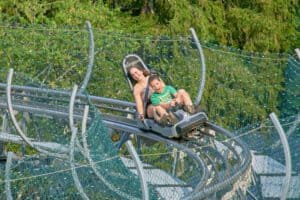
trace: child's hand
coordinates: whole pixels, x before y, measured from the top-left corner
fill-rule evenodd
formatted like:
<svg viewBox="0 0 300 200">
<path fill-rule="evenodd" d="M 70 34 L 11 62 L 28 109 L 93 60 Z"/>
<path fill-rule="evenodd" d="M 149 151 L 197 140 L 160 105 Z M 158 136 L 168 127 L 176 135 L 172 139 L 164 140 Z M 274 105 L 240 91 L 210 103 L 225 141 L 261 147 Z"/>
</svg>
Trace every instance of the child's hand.
<svg viewBox="0 0 300 200">
<path fill-rule="evenodd" d="M 171 103 L 170 101 L 170 106 L 172 106 L 172 107 L 176 105 L 176 99 L 172 99 Z"/>
</svg>

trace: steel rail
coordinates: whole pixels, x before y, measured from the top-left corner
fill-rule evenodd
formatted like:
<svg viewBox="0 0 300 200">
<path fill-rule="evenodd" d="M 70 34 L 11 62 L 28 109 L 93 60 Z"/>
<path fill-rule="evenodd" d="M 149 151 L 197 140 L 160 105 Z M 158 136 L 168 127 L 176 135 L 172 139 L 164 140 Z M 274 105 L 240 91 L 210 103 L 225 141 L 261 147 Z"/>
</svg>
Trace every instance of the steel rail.
<svg viewBox="0 0 300 200">
<path fill-rule="evenodd" d="M 137 127 L 136 123 L 128 123 L 129 120 L 124 121 L 120 121 L 121 118 L 117 120 L 112 119 L 108 117 L 103 117 L 103 121 L 106 126 L 113 129 L 129 132 L 137 135 L 157 141 L 163 142 L 167 144 L 175 147 L 183 151 L 192 157 L 195 161 L 200 167 L 203 171 L 203 175 L 197 186 L 195 186 L 195 190 L 198 191 L 205 185 L 205 180 L 207 180 L 208 175 L 206 166 L 203 160 L 199 158 L 197 154 L 188 148 L 176 142 L 162 137 L 157 135 L 156 133 L 143 131 Z M 26 104 L 21 106 L 21 102 L 18 104 L 13 104 L 15 110 L 22 111 L 30 112 L 40 114 L 50 115 L 54 117 L 58 117 L 66 119 L 70 116 L 67 112 L 56 110 L 56 111 L 46 108 L 38 108 L 34 107 L 35 105 Z M 82 120 L 82 114 L 74 113 L 74 119 Z M 0 98 L 0 108 L 6 108 L 6 104 L 2 103 Z M 135 122 L 132 119 L 131 122 Z M 90 120 L 90 118 L 87 119 Z"/>
<path fill-rule="evenodd" d="M 209 153 L 212 153 L 210 152 L 211 150 L 210 148 L 209 150 L 205 148 L 205 155 L 211 164 L 213 169 L 215 170 L 213 171 L 218 171 L 217 168 L 216 164 L 214 163 L 213 159 Z M 217 173 L 214 178 L 214 181 L 216 178 L 219 182 L 220 180 L 220 173 Z M 222 156 L 221 158 L 222 162 L 224 158 Z M 224 165 L 226 166 L 225 162 Z M 211 181 L 214 183 L 216 182 Z"/>
<path fill-rule="evenodd" d="M 13 96 L 14 94 L 15 99 L 21 99 L 25 97 L 29 98 L 30 99 L 35 98 L 40 100 L 46 102 L 58 101 L 62 103 L 69 104 L 69 96 L 65 96 L 66 98 L 64 99 L 58 96 L 55 99 L 55 96 L 40 96 L 36 95 L 31 92 L 25 92 L 21 90 L 18 92 L 19 91 L 14 91 Z M 96 107 L 101 108 L 107 110 L 113 111 L 117 111 L 129 114 L 134 114 L 135 112 L 135 107 L 133 106 L 128 106 L 113 104 L 111 105 L 115 105 L 125 107 L 126 109 L 104 105 L 106 104 L 106 102 L 102 102 L 97 100 L 98 101 L 93 101 L 93 103 Z M 81 99 L 77 101 L 76 100 L 76 104 L 80 104 L 85 105 L 87 105 L 83 103 L 85 102 L 81 102 L 82 96 Z M 0 95 L 2 92 L 3 96 L 7 94 L 5 92 L 0 90 Z M 127 101 L 123 101 L 123 103 L 125 102 Z M 131 102 L 126 102 L 129 103 Z M 132 109 L 127 109 L 130 108 Z"/>
<path fill-rule="evenodd" d="M 238 171 L 237 171 L 225 180 L 221 182 L 219 182 L 213 185 L 203 189 L 200 193 L 195 194 L 191 194 L 184 198 L 187 200 L 198 199 L 202 199 L 216 192 L 226 188 L 226 187 L 239 179 L 242 174 L 244 174 L 251 165 L 252 158 L 251 157 L 250 151 L 246 145 L 239 139 L 241 138 L 235 138 L 235 142 L 236 142 L 241 146 L 243 150 L 242 154 L 244 155 L 244 161 L 240 167 Z M 215 130 L 222 133 L 228 137 L 233 138 L 234 138 L 234 135 L 228 131 L 216 125 L 209 122 L 207 124 Z"/>
<path fill-rule="evenodd" d="M 147 131 L 144 131 L 138 128 L 136 122 L 120 116 L 115 116 L 103 115 L 103 121 L 106 126 L 113 129 L 129 132 L 134 134 L 140 136 L 153 140 L 165 143 L 187 153 L 196 163 L 202 170 L 202 174 L 201 178 L 198 182 L 193 191 L 187 198 L 200 197 L 199 194 L 206 196 L 210 195 L 211 193 L 223 188 L 228 184 L 233 182 L 237 180 L 238 176 L 244 173 L 249 166 L 250 160 L 251 162 L 250 154 L 247 148 L 238 138 L 234 139 L 235 143 L 242 148 L 241 157 L 243 162 L 240 163 L 240 169 L 225 181 L 216 184 L 210 187 L 206 186 L 209 176 L 208 170 L 206 166 L 205 161 L 201 158 L 194 152 L 183 144 L 181 144 L 176 141 L 168 139 L 158 135 L 155 133 Z M 52 110 L 48 107 L 41 106 L 39 107 L 29 102 L 22 102 L 21 100 L 13 102 L 14 109 L 16 110 L 30 112 L 43 115 L 56 117 L 67 118 L 68 116 L 67 112 L 64 111 L 68 109 Z M 209 127 L 225 135 L 230 138 L 234 138 L 234 135 L 228 131 L 212 123 L 208 123 Z M 78 120 L 82 120 L 82 113 L 81 109 L 75 108 L 74 119 Z M 0 108 L 6 109 L 7 106 L 0 97 Z"/>
<path fill-rule="evenodd" d="M 71 95 L 71 91 L 61 90 L 57 90 L 46 88 L 41 88 L 26 86 L 15 85 L 11 85 L 11 89 L 15 91 L 18 90 L 20 90 L 26 92 L 32 92 L 45 94 L 46 93 L 52 95 L 58 95 L 66 97 L 70 97 Z M 135 107 L 135 103 L 130 102 L 121 100 L 103 97 L 95 96 L 91 95 L 77 94 L 76 97 L 84 100 L 88 100 L 88 98 L 94 103 L 99 103 L 112 104 L 126 107 L 130 107 L 134 108 Z M 0 88 L 4 89 L 5 90 L 8 84 L 0 83 Z"/>
<path fill-rule="evenodd" d="M 209 153 L 216 158 L 218 158 L 223 164 L 225 169 L 229 168 L 228 167 L 227 163 L 225 159 L 221 154 L 220 152 L 215 149 L 216 148 L 211 147 L 211 145 L 205 145 L 204 147 L 200 146 L 195 142 L 196 143 L 191 144 L 195 146 L 190 147 L 196 150 L 196 153 L 198 149 L 199 153 L 203 152 L 201 151 L 203 150 L 208 153 Z"/>
<path fill-rule="evenodd" d="M 27 144 L 38 151 L 45 154 L 55 156 L 55 157 L 66 158 L 66 155 L 63 154 L 53 153 L 41 148 L 36 146 L 30 141 L 26 135 L 22 130 L 18 123 L 14 114 L 14 111 L 12 102 L 11 89 L 11 85 L 13 74 L 13 69 L 10 69 L 8 74 L 7 77 L 7 81 L 6 94 L 7 92 L 6 100 L 8 111 L 8 112 L 13 123 L 18 133 Z"/>
<path fill-rule="evenodd" d="M 250 155 L 249 150 L 244 142 L 238 138 L 232 133 L 223 128 L 220 127 L 210 122 L 207 122 L 207 125 L 214 130 L 221 133 L 232 140 L 233 141 L 239 146 L 240 146 L 242 150 L 248 150 L 249 155 Z M 226 141 L 218 141 L 228 148 L 235 156 L 241 164 L 246 161 L 242 159 L 248 157 L 248 153 L 247 155 L 241 154 L 238 151 L 237 153 L 237 149 L 231 145 Z M 244 154 L 244 151 L 243 152 Z"/>
<path fill-rule="evenodd" d="M 58 114 L 55 116 L 59 116 L 63 117 L 65 115 L 60 111 L 66 111 L 65 107 L 63 106 L 58 106 L 56 105 L 54 106 L 56 109 L 57 107 L 60 112 L 54 111 L 55 110 L 54 108 L 50 109 L 45 108 L 42 106 L 46 106 L 47 108 L 47 105 L 42 105 L 34 104 L 31 109 L 23 109 L 23 111 L 25 110 L 31 112 L 29 111 L 35 110 L 35 112 L 41 111 L 41 109 L 39 109 L 38 110 L 37 105 L 43 108 L 42 111 L 43 109 L 42 113 L 45 113 L 49 115 L 53 115 Z M 122 121 L 125 120 L 131 123 L 129 124 L 132 125 L 132 123 L 136 124 L 134 120 L 131 120 L 124 117 L 112 115 L 110 116 L 107 115 L 107 119 L 118 120 Z M 76 116 L 74 117 L 78 119 L 78 115 L 82 115 L 82 110 L 83 109 L 77 108 L 77 117 Z M 228 148 L 232 150 L 237 157 L 238 153 L 233 151 L 233 146 L 232 148 L 229 144 L 223 143 Z M 19 108 L 25 107 L 22 104 L 22 100 L 21 102 L 20 100 L 19 105 L 15 105 Z M 0 102 L 0 107 L 5 107 L 5 105 L 1 105 L 1 100 Z M 26 104 L 29 104 L 29 102 L 26 102 Z M 106 114 L 102 114 L 105 116 L 106 116 Z M 125 109 L 124 110 L 125 112 Z"/>
</svg>

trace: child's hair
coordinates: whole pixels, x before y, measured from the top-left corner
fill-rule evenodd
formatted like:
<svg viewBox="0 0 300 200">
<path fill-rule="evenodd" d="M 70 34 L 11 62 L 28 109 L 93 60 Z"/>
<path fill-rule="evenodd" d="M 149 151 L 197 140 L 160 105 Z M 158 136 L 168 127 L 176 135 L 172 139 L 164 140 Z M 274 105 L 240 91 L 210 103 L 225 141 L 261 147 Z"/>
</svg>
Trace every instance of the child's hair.
<svg viewBox="0 0 300 200">
<path fill-rule="evenodd" d="M 157 74 L 153 74 L 152 76 L 151 74 L 148 80 L 148 81 L 150 85 L 152 81 L 156 80 L 161 81 L 161 79 L 159 75 Z"/>
</svg>

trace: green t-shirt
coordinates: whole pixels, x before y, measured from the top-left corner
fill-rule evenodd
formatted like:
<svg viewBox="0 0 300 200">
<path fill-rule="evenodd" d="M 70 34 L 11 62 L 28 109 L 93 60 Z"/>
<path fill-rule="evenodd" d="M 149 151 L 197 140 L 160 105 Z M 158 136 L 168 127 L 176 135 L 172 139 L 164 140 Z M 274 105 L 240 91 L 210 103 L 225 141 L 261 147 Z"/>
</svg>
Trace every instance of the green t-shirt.
<svg viewBox="0 0 300 200">
<path fill-rule="evenodd" d="M 174 94 L 177 92 L 175 88 L 171 86 L 167 85 L 166 85 L 163 90 L 162 93 L 153 92 L 150 99 L 152 104 L 155 106 L 159 105 L 160 104 L 165 104 L 170 103 L 173 98 L 174 98 Z"/>
</svg>

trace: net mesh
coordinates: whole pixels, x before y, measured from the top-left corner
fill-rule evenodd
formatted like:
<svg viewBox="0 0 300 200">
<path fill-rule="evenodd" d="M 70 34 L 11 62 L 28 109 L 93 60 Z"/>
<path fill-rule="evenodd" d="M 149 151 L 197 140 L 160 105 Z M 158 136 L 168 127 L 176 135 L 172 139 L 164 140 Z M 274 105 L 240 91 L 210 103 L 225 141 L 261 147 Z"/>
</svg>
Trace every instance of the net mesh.
<svg viewBox="0 0 300 200">
<path fill-rule="evenodd" d="M 253 155 L 252 170 L 235 183 L 245 183 L 245 187 L 232 184 L 216 195 L 228 199 L 254 195 L 261 198 L 274 198 L 279 196 L 284 183 L 277 179 L 283 178 L 285 162 L 282 145 L 279 141 L 279 136 L 268 119 L 269 113 L 274 112 L 279 116 L 288 138 L 292 159 L 292 182 L 289 193 L 291 198 L 300 198 L 300 193 L 294 190 L 299 184 L 299 133 L 299 116 L 300 100 L 299 96 L 300 64 L 293 56 L 285 54 L 269 54 L 251 53 L 228 47 L 211 44 L 203 44 L 206 66 L 206 83 L 203 97 L 200 104 L 206 111 L 211 121 L 234 132 L 235 136 L 246 142 Z M 42 110 L 39 114 L 22 111 L 14 112 L 27 137 L 32 138 L 34 142 L 42 142 L 41 147 L 50 152 L 64 151 L 68 159 L 61 159 L 48 155 L 40 154 L 34 149 L 23 144 L 11 122 L 4 119 L 8 118 L 5 105 L 1 107 L 2 121 L 3 126 L 1 136 L 3 150 L 16 152 L 10 167 L 11 190 L 13 198 L 31 199 L 40 198 L 83 198 L 75 184 L 69 160 L 69 152 L 71 133 L 68 123 L 68 116 L 62 113 L 68 113 L 69 97 L 45 92 L 38 95 L 33 92 L 27 95 L 13 91 L 13 103 L 26 102 L 26 98 L 34 103 L 33 107 Z M 0 41 L 1 83 L 6 83 L 6 75 L 9 67 L 15 69 L 13 84 L 42 88 L 69 91 L 75 83 L 82 84 L 88 63 L 89 40 L 87 31 L 70 27 L 55 29 L 33 26 L 25 27 L 0 25 L 0 36 L 5 39 Z M 94 29 L 95 51 L 95 62 L 87 89 L 91 95 L 100 96 L 129 101 L 133 101 L 132 95 L 123 74 L 121 63 L 126 54 L 137 53 L 149 68 L 159 72 L 167 83 L 179 88 L 184 88 L 195 100 L 200 82 L 201 72 L 197 49 L 192 39 L 186 36 L 176 38 L 143 36 L 109 33 Z M 77 175 L 84 192 L 91 199 L 103 199 L 142 198 L 142 192 L 137 172 L 125 146 L 118 151 L 113 144 L 114 139 L 109 133 L 121 135 L 118 131 L 107 129 L 103 124 L 101 115 L 95 110 L 94 105 L 90 105 L 92 109 L 88 126 L 87 140 L 89 152 L 94 165 L 77 149 L 75 153 L 75 163 Z M 163 198 L 161 194 L 174 193 L 181 187 L 182 194 L 178 194 L 177 198 L 189 194 L 204 173 L 202 168 L 196 165 L 194 160 L 183 153 L 179 153 L 178 162 L 174 170 L 175 148 L 171 145 L 146 140 L 140 154 L 150 179 L 150 199 Z M 205 163 L 219 170 L 218 179 L 211 173 L 212 181 L 207 183 L 207 187 L 214 185 L 220 180 L 226 180 L 239 170 L 238 159 L 228 154 L 218 142 L 213 142 L 205 137 L 197 146 L 190 144 L 190 148 L 205 159 Z M 171 182 L 183 186 L 173 187 L 167 191 L 160 192 L 157 185 L 169 184 L 165 177 L 165 182 L 155 182 L 151 179 L 159 180 L 158 173 L 171 177 Z M 7 196 L 5 170 L 5 161 L 1 166 L 1 199 Z M 76 113 L 81 116 L 85 102 L 76 101 Z M 225 141 L 231 144 L 231 140 L 224 136 L 218 136 L 214 141 Z M 5 90 L 1 88 L 1 102 L 6 102 Z M 267 188 L 268 182 L 275 182 L 277 186 Z M 82 145 L 83 137 L 78 131 L 78 140 Z M 162 170 L 155 175 L 149 168 Z M 81 128 L 81 121 L 76 119 L 76 126 Z M 116 113 L 101 109 L 102 113 Z M 168 194 L 164 197 L 175 198 Z"/>
<path fill-rule="evenodd" d="M 71 198 L 79 199 L 83 197 L 76 187 L 70 159 L 71 137 L 71 131 L 68 124 L 68 115 L 62 115 L 46 113 L 47 109 L 62 113 L 68 112 L 68 106 L 66 97 L 61 97 L 55 100 L 39 98 L 36 98 L 32 93 L 27 102 L 28 107 L 32 101 L 35 109 L 44 108 L 43 115 L 38 115 L 23 111 L 19 111 L 14 113 L 17 119 L 19 119 L 20 125 L 26 136 L 31 140 L 34 145 L 46 150 L 51 153 L 64 152 L 64 158 L 58 158 L 52 155 L 39 154 L 37 150 L 33 148 L 26 147 L 22 144 L 10 143 L 6 144 L 6 151 L 15 151 L 12 164 L 1 171 L 1 183 L 4 189 L 4 184 L 9 180 L 11 185 L 11 191 L 13 199 L 21 198 L 24 199 L 34 199 L 39 198 L 46 199 L 50 198 L 59 199 L 66 199 Z M 129 170 L 128 166 L 125 166 L 107 131 L 97 110 L 92 105 L 88 130 L 84 141 L 82 135 L 78 132 L 78 141 L 82 147 L 85 140 L 87 148 L 82 151 L 75 147 L 74 160 L 75 170 L 85 195 L 92 199 L 142 199 L 142 193 L 140 183 L 138 176 Z M 8 121 L 7 129 L 2 132 L 6 140 L 12 141 L 18 134 L 12 123 Z M 75 106 L 75 114 L 82 113 L 82 103 L 78 102 Z M 158 199 L 156 193 L 150 184 L 150 199 Z M 14 104 L 18 104 L 18 96 L 15 94 Z M 9 178 L 3 173 L 9 168 Z M 4 200 L 6 192 L 2 191 L 1 195 Z M 76 126 L 80 127 L 80 121 L 76 120 Z M 17 143 L 22 143 L 20 138 Z"/>
</svg>

